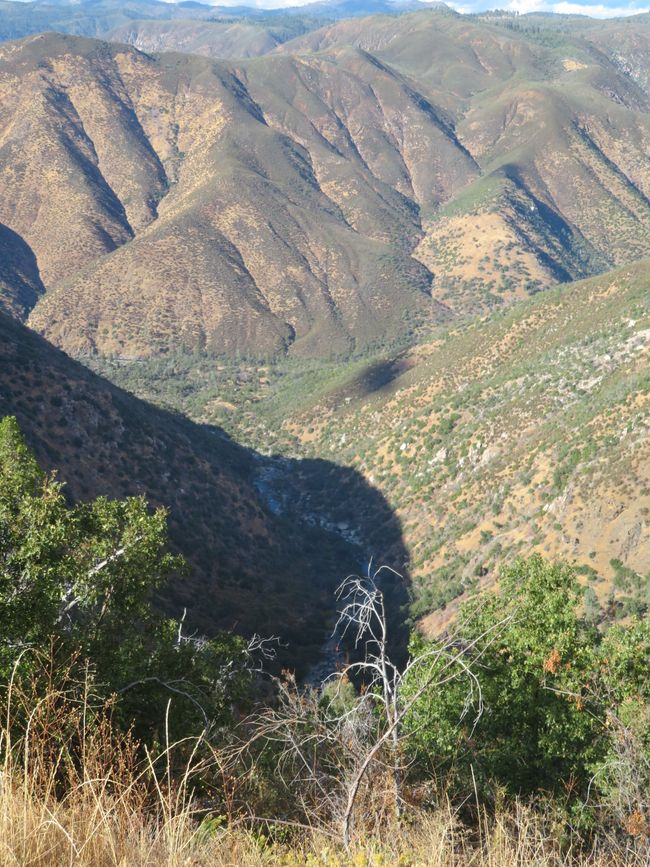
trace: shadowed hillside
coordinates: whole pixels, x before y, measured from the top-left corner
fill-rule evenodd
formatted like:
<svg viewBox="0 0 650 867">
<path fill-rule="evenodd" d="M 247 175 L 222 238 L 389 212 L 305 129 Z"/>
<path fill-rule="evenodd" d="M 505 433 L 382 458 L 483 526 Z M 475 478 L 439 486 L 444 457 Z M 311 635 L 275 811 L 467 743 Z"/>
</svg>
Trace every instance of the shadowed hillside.
<svg viewBox="0 0 650 867">
<path fill-rule="evenodd" d="M 398 526 L 383 502 L 383 498 L 353 472 L 330 463 L 273 462 L 233 443 L 220 429 L 193 424 L 181 416 L 155 408 L 135 398 L 77 364 L 18 323 L 0 313 L 0 415 L 15 414 L 31 446 L 45 467 L 57 469 L 73 499 L 89 499 L 101 494 L 119 498 L 143 493 L 152 504 L 169 506 L 171 539 L 190 562 L 190 575 L 178 579 L 164 595 L 164 607 L 178 617 L 187 606 L 189 623 L 209 633 L 219 627 L 279 635 L 287 645 L 280 658 L 299 667 L 315 657 L 334 614 L 332 589 L 344 575 L 359 568 L 377 540 L 360 528 L 346 543 L 341 513 L 352 523 L 343 501 L 314 496 L 308 504 L 293 495 L 296 480 L 305 472 L 327 496 L 353 489 L 357 511 L 383 515 L 385 537 L 391 536 L 392 562 L 405 561 Z"/>
<path fill-rule="evenodd" d="M 407 549 L 416 616 L 437 612 L 428 622 L 438 628 L 455 608 L 449 603 L 473 587 L 492 582 L 500 562 L 530 551 L 574 561 L 596 596 L 603 617 L 643 611 L 648 601 L 648 563 L 650 559 L 650 508 L 648 382 L 650 263 L 646 260 L 601 276 L 550 290 L 511 308 L 439 334 L 413 347 L 341 363 L 285 362 L 263 367 L 222 362 L 212 376 L 205 360 L 179 357 L 140 365 L 95 363 L 127 387 L 158 401 L 167 401 L 197 419 L 223 424 L 241 441 L 298 456 L 319 456 L 351 467 L 385 496 L 401 525 L 399 547 Z M 341 503 L 341 520 L 352 528 L 360 524 L 373 543 L 367 550 L 390 553 L 391 543 L 380 514 L 373 516 L 370 502 L 357 509 L 354 488 L 339 497 L 318 478 L 328 503 Z M 302 469 L 300 482 L 309 491 L 308 475 Z"/>
<path fill-rule="evenodd" d="M 41 281 L 36 259 L 31 249 L 15 232 L 0 224 L 0 309 L 19 319 L 24 320 L 35 305 L 39 297 L 45 290 Z"/>
</svg>

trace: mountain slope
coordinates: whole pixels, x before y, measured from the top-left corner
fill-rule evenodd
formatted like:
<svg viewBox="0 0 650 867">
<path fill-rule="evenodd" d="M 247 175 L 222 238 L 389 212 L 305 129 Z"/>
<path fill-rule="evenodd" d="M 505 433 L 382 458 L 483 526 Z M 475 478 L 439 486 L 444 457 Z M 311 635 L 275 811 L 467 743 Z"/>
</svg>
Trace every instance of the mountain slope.
<svg viewBox="0 0 650 867">
<path fill-rule="evenodd" d="M 650 254 L 650 102 L 638 79 L 644 56 L 630 72 L 596 43 L 622 26 L 618 21 L 598 27 L 508 29 L 500 19 L 469 19 L 443 10 L 343 21 L 289 42 L 265 57 L 226 63 L 185 55 L 147 56 L 131 48 L 50 34 L 1 47 L 0 220 L 34 252 L 44 288 L 29 319 L 32 325 L 71 354 L 137 356 L 186 350 L 261 358 L 284 354 L 315 357 L 348 355 L 407 339 L 433 324 L 470 315 Z"/>
<path fill-rule="evenodd" d="M 0 0 L 0 41 L 13 40 L 49 31 L 81 36 L 102 37 L 118 42 L 131 44 L 147 52 L 167 50 L 203 54 L 216 57 L 247 57 L 267 53 L 282 43 L 322 24 L 324 19 L 310 18 L 297 9 L 296 14 L 272 15 L 253 9 L 240 8 L 235 10 L 196 2 L 161 2 L 157 0 L 83 0 L 73 3 L 44 2 L 33 0 L 29 3 Z"/>
<path fill-rule="evenodd" d="M 318 26 L 318 22 L 303 16 L 288 16 L 281 19 L 258 16 L 254 18 L 219 21 L 211 20 L 134 20 L 116 27 L 102 35 L 110 41 L 132 45 L 142 51 L 149 53 L 169 51 L 177 51 L 224 59 L 256 57 L 269 53 L 284 42 Z"/>
<path fill-rule="evenodd" d="M 165 3 L 158 0 L 85 0 L 73 3 L 43 2 L 36 0 L 27 4 L 10 0 L 0 0 L 0 41 L 12 40 L 47 31 L 54 31 L 83 36 L 100 36 L 121 25 L 137 19 L 159 20 L 180 19 L 205 19 L 219 13 L 214 7 L 196 2 L 189 3 Z"/>
<path fill-rule="evenodd" d="M 13 319 L 0 312 L 0 416 L 15 413 L 29 443 L 44 466 L 58 470 L 71 497 L 81 500 L 102 494 L 118 498 L 143 493 L 152 504 L 169 506 L 171 541 L 189 560 L 191 572 L 180 578 L 164 593 L 163 606 L 177 617 L 187 606 L 189 623 L 209 633 L 221 626 L 246 633 L 279 634 L 288 646 L 281 654 L 286 664 L 303 665 L 315 656 L 333 614 L 331 591 L 338 579 L 356 566 L 357 552 L 334 532 L 320 529 L 320 522 L 327 523 L 327 506 L 321 517 L 291 507 L 291 497 L 280 511 L 275 501 L 274 484 L 290 490 L 291 478 L 313 472 L 313 462 L 273 462 L 235 444 L 219 429 L 195 425 L 179 415 L 146 404 L 90 372 Z M 355 474 L 320 461 L 320 467 L 339 487 L 348 485 Z M 376 494 L 368 488 L 364 492 L 374 514 L 380 504 Z"/>
<path fill-rule="evenodd" d="M 50 35 L 3 49 L 5 86 L 18 96 L 6 106 L 5 163 L 7 194 L 0 210 L 35 251 L 48 292 L 30 321 L 71 353 L 99 352 L 143 353 L 175 343 L 211 351 L 273 353 L 291 345 L 295 352 L 346 352 L 382 335 L 403 332 L 405 309 L 415 318 L 429 312 L 427 270 L 409 256 L 408 239 L 417 237 L 418 222 L 411 203 L 372 175 L 357 156 L 352 170 L 364 185 L 358 204 L 368 203 L 366 223 L 359 232 L 320 186 L 305 147 L 271 126 L 234 71 L 193 57 L 168 55 L 156 61 L 131 50 Z M 20 186 L 10 182 L 16 171 L 18 143 L 25 131 L 16 121 L 28 112 L 22 100 L 44 108 L 33 121 L 42 125 L 40 134 L 30 125 L 31 152 Z M 61 146 L 61 167 L 52 190 L 44 197 L 38 167 L 56 161 L 43 150 L 52 138 Z M 110 114 L 102 115 L 107 85 L 117 94 Z M 59 214 L 72 200 L 73 218 L 64 223 Z M 39 57 L 47 56 L 51 71 L 43 75 Z M 75 160 L 81 177 L 72 177 L 71 166 Z M 61 274 L 61 257 L 66 256 L 67 274 Z M 388 198 L 382 213 L 375 203 Z M 136 141 L 126 141 L 126 129 Z"/>
<path fill-rule="evenodd" d="M 338 22 L 285 44 L 280 51 L 336 58 L 351 48 L 366 51 L 394 71 L 418 82 L 419 90 L 448 117 L 460 142 L 479 165 L 482 175 L 441 208 L 422 207 L 424 237 L 415 254 L 435 273 L 433 295 L 460 312 L 471 312 L 478 304 L 488 307 L 566 279 L 574 279 L 649 254 L 650 220 L 649 103 L 642 85 L 648 66 L 648 50 L 605 52 L 604 46 L 626 34 L 626 46 L 634 33 L 634 50 L 647 45 L 650 27 L 643 15 L 633 28 L 620 22 L 589 23 L 561 33 L 536 21 L 529 28 L 508 16 L 476 20 L 449 13 L 434 12 L 405 15 L 397 19 L 379 18 Z"/>
<path fill-rule="evenodd" d="M 506 310 L 442 333 L 411 348 L 344 363 L 281 361 L 258 372 L 253 366 L 222 367 L 212 376 L 207 363 L 188 357 L 173 370 L 152 357 L 145 365 L 110 365 L 110 375 L 157 400 L 167 400 L 205 423 L 218 421 L 241 440 L 256 446 L 272 443 L 274 450 L 305 458 L 332 459 L 358 473 L 345 498 L 319 480 L 325 500 L 351 502 L 350 512 L 339 517 L 349 528 L 360 528 L 366 554 L 410 575 L 414 613 L 431 629 L 439 629 L 455 611 L 456 600 L 471 588 L 496 581 L 498 568 L 508 559 L 533 551 L 574 562 L 608 617 L 646 611 L 650 598 L 650 375 L 650 259 L 601 276 L 551 289 Z M 401 529 L 397 535 L 388 531 L 381 514 L 354 507 L 365 499 L 355 491 L 360 476 L 385 496 Z"/>
<path fill-rule="evenodd" d="M 304 389 L 302 399 L 280 423 L 286 433 L 298 438 L 298 450 L 332 457 L 357 469 L 384 493 L 400 521 L 409 555 L 417 615 L 438 611 L 427 620 L 432 629 L 445 620 L 444 606 L 474 584 L 494 581 L 496 567 L 508 557 L 535 551 L 577 562 L 605 608 L 613 591 L 623 601 L 623 613 L 646 603 L 650 547 L 650 379 L 647 372 L 650 349 L 650 260 L 605 275 L 559 288 L 392 357 L 379 358 L 346 375 L 334 389 Z M 270 418 L 291 391 L 286 376 L 254 409 L 258 419 Z"/>
<path fill-rule="evenodd" d="M 242 57 L 270 50 L 279 44 L 329 20 L 382 13 L 397 14 L 428 6 L 416 0 L 326 0 L 304 6 L 264 10 L 243 5 L 223 7 L 189 0 L 178 2 L 162 2 L 158 0 L 71 0 L 67 3 L 56 0 L 33 0 L 27 5 L 19 0 L 0 0 L 0 41 L 12 40 L 47 31 L 94 37 L 103 37 L 137 44 L 145 50 L 161 50 L 163 43 L 152 44 L 152 40 L 164 40 L 166 50 L 197 51 L 220 57 Z"/>
</svg>

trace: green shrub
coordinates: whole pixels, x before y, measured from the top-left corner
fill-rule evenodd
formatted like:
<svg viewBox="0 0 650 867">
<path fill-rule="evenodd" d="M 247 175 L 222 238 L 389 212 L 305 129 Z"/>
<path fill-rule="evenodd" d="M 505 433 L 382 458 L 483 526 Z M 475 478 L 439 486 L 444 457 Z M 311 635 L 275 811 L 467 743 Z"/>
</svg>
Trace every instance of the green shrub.
<svg viewBox="0 0 650 867">
<path fill-rule="evenodd" d="M 462 606 L 455 646 L 465 649 L 462 660 L 474 674 L 466 681 L 456 678 L 445 688 L 425 693 L 406 720 L 414 760 L 423 773 L 434 774 L 464 792 L 476 782 L 488 799 L 496 783 L 513 795 L 552 793 L 561 800 L 579 804 L 586 799 L 596 769 L 602 768 L 616 747 L 611 721 L 631 699 L 646 708 L 650 699 L 647 674 L 650 664 L 650 624 L 637 621 L 628 626 L 613 627 L 603 636 L 581 612 L 582 593 L 570 566 L 547 563 L 537 555 L 503 570 L 499 591 L 477 597 Z M 415 672 L 409 687 L 412 693 L 427 672 Z M 420 652 L 423 638 L 413 637 L 412 653 Z M 645 730 L 645 743 L 650 746 L 650 729 Z"/>
</svg>

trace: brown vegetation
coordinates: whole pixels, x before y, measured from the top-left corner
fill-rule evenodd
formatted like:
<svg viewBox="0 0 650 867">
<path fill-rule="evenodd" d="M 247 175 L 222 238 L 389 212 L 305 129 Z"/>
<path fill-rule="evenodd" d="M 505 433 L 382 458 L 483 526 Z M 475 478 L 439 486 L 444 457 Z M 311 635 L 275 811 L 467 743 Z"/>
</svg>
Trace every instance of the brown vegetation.
<svg viewBox="0 0 650 867">
<path fill-rule="evenodd" d="M 0 219 L 18 238 L 8 253 L 12 273 L 0 275 L 4 306 L 23 314 L 34 305 L 30 323 L 72 354 L 143 356 L 179 348 L 260 357 L 286 353 L 303 356 L 344 355 L 410 334 L 424 325 L 498 306 L 564 280 L 578 278 L 649 254 L 648 170 L 647 23 L 640 20 L 635 40 L 612 55 L 601 28 L 539 34 L 440 11 L 340 22 L 289 42 L 262 58 L 227 63 L 179 53 L 147 56 L 131 48 L 72 37 L 41 35 L 0 47 L 1 134 L 0 139 Z M 42 286 L 24 274 L 26 253 L 35 257 Z"/>
</svg>

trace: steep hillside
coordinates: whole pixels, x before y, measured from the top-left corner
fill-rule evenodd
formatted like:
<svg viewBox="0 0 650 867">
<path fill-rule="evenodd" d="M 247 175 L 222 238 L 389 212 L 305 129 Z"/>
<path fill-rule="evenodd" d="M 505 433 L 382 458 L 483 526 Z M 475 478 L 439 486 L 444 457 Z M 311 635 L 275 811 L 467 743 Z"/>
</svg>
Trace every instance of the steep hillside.
<svg viewBox="0 0 650 867">
<path fill-rule="evenodd" d="M 532 13 L 516 17 L 505 13 L 494 12 L 485 14 L 486 20 L 508 30 L 534 36 L 548 41 L 553 39 L 553 33 L 561 32 L 570 33 L 581 38 L 604 54 L 623 74 L 628 76 L 648 94 L 650 85 L 648 71 L 650 52 L 650 14 L 646 12 L 617 19 L 596 19 L 581 15 L 548 15 Z"/>
<path fill-rule="evenodd" d="M 307 17 L 300 9 L 286 15 L 270 14 L 243 7 L 234 10 L 197 2 L 162 2 L 158 0 L 83 0 L 67 3 L 33 0 L 27 5 L 19 0 L 0 0 L 0 41 L 12 40 L 49 31 L 82 36 L 106 38 L 117 42 L 131 44 L 146 52 L 169 50 L 194 53 L 223 58 L 256 56 L 271 51 L 281 43 L 322 25 L 327 19 Z"/>
<path fill-rule="evenodd" d="M 342 364 L 283 362 L 260 369 L 240 364 L 213 366 L 188 358 L 106 367 L 107 372 L 130 388 L 171 403 L 198 419 L 221 422 L 240 439 L 297 456 L 319 456 L 353 468 L 384 495 L 401 527 L 396 550 L 390 533 L 363 531 L 366 553 L 404 569 L 404 546 L 413 589 L 413 612 L 434 630 L 454 611 L 453 600 L 479 582 L 491 583 L 498 565 L 517 554 L 535 551 L 576 562 L 603 610 L 617 615 L 641 609 L 649 603 L 650 523 L 650 260 L 596 278 L 556 288 L 469 325 L 443 332 L 413 348 Z M 381 518 L 364 509 L 363 526 L 381 525 Z M 354 526 L 355 515 L 344 518 Z"/>
<path fill-rule="evenodd" d="M 115 497 L 144 493 L 151 503 L 169 506 L 172 542 L 188 559 L 192 570 L 173 584 L 162 600 L 166 608 L 178 617 L 187 606 L 189 623 L 208 632 L 221 627 L 279 635 L 288 645 L 281 655 L 284 662 L 302 666 L 314 657 L 333 614 L 331 590 L 341 577 L 358 566 L 357 548 L 344 542 L 326 503 L 313 496 L 309 505 L 288 493 L 298 477 L 310 478 L 315 472 L 330 478 L 333 488 L 342 490 L 354 482 L 363 494 L 363 502 L 371 514 L 382 513 L 381 496 L 356 479 L 355 473 L 324 461 L 270 461 L 233 443 L 220 428 L 195 425 L 178 414 L 154 408 L 96 376 L 14 320 L 0 313 L 0 416 L 14 413 L 41 462 L 49 468 L 56 468 L 73 498 L 82 499 L 104 494 Z M 383 506 L 385 527 L 391 527 L 391 513 Z"/>
<path fill-rule="evenodd" d="M 568 280 L 581 278 L 650 254 L 650 99 L 642 87 L 643 51 L 628 70 L 633 51 L 623 39 L 616 59 L 599 45 L 624 27 L 619 21 L 596 27 L 508 27 L 512 18 L 468 18 L 443 9 L 342 21 L 290 41 L 264 57 L 228 62 L 177 54 L 145 55 L 132 48 L 49 34 L 0 47 L 0 220 L 35 257 L 43 286 L 29 322 L 71 354 L 135 357 L 180 350 L 260 359 L 283 355 L 343 357 L 397 343 L 455 316 L 467 317 Z M 642 17 L 631 44 L 637 47 L 650 26 Z"/>
<path fill-rule="evenodd" d="M 538 290 L 560 280 L 575 279 L 648 254 L 650 176 L 647 155 L 650 144 L 649 102 L 643 84 L 648 70 L 650 26 L 646 16 L 639 16 L 631 27 L 623 22 L 590 22 L 580 26 L 560 15 L 567 27 L 545 29 L 543 20 L 490 17 L 480 21 L 446 12 L 422 13 L 399 17 L 342 21 L 285 44 L 281 50 L 336 58 L 352 48 L 368 52 L 395 71 L 417 81 L 419 89 L 448 118 L 458 138 L 480 167 L 481 176 L 438 209 L 421 200 L 424 236 L 415 253 L 434 273 L 433 295 L 460 312 L 472 312 L 478 306 L 489 307 Z"/>
<path fill-rule="evenodd" d="M 322 399 L 309 398 L 309 388 L 283 427 L 308 449 L 352 465 L 385 494 L 401 522 L 410 557 L 417 614 L 439 609 L 474 583 L 493 580 L 495 566 L 506 557 L 537 550 L 546 556 L 568 558 L 579 565 L 605 608 L 612 591 L 625 601 L 622 612 L 647 603 L 650 550 L 650 381 L 647 370 L 650 347 L 650 261 L 550 291 L 513 308 L 390 358 L 369 362 L 329 388 L 321 389 Z M 263 397 L 256 414 L 269 419 L 285 385 L 278 383 L 279 394 Z M 441 623 L 438 615 L 429 619 L 432 625 Z"/>
<path fill-rule="evenodd" d="M 408 200 L 371 174 L 357 155 L 351 171 L 358 175 L 368 215 L 362 232 L 356 231 L 338 205 L 321 188 L 305 147 L 270 125 L 233 70 L 188 55 L 164 55 L 157 61 L 128 48 L 52 35 L 5 46 L 0 52 L 0 86 L 8 96 L 2 105 L 4 135 L 0 144 L 0 183 L 5 191 L 0 212 L 34 251 L 47 292 L 30 321 L 71 353 L 108 352 L 143 354 L 175 344 L 217 352 L 268 354 L 291 347 L 297 353 L 342 352 L 405 329 L 404 312 L 420 318 L 430 311 L 427 270 L 409 256 L 408 239 L 418 237 L 417 215 Z"/>
</svg>

